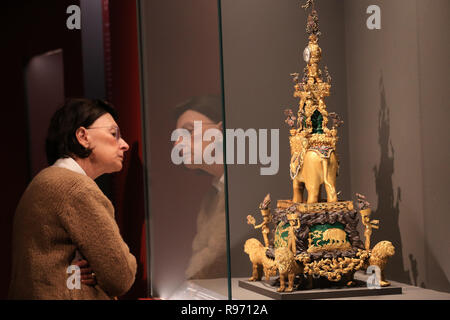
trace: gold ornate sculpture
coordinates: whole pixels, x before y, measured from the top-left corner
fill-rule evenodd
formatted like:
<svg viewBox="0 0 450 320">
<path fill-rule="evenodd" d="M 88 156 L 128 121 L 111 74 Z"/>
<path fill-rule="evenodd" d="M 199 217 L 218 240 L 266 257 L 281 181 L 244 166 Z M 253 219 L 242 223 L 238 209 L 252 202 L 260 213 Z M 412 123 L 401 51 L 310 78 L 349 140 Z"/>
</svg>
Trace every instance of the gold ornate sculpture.
<svg viewBox="0 0 450 320">
<path fill-rule="evenodd" d="M 329 228 L 323 232 L 319 231 L 315 231 L 310 233 L 310 237 L 309 242 L 310 244 L 307 252 L 312 253 L 321 251 L 325 250 L 329 251 L 334 250 L 351 250 L 351 245 L 347 239 L 347 235 L 345 231 L 341 229 L 337 228 Z M 316 239 L 320 240 L 328 244 L 317 246 L 314 243 Z"/>
<path fill-rule="evenodd" d="M 343 122 L 335 112 L 328 113 L 325 98 L 330 95 L 331 77 L 326 66 L 323 73 L 318 65 L 323 54 L 318 42 L 320 34 L 317 12 L 314 8 L 314 0 L 308 0 L 303 7 L 311 10 L 307 20 L 308 45 L 303 53 L 306 64 L 302 80 L 299 73 L 291 73 L 294 83 L 294 97 L 299 98 L 298 111 L 296 115 L 291 109 L 285 110 L 286 122 L 290 128 L 289 138 L 291 155 L 290 170 L 293 188 L 293 200 L 278 200 L 276 210 L 270 211 L 270 195 L 259 206 L 264 221 L 257 226 L 254 216 L 247 216 L 247 223 L 253 225 L 255 229 L 262 229 L 264 246 L 254 238 L 247 240 L 244 250 L 249 254 L 253 267 L 251 281 L 260 280 L 261 276 L 257 269 L 263 267 L 266 280 L 278 271 L 280 284 L 277 292 L 294 291 L 294 278 L 300 274 L 300 283 L 299 288 L 304 290 L 314 287 L 314 279 L 321 278 L 330 282 L 349 286 L 356 285 L 352 278 L 357 270 L 365 270 L 370 266 L 377 266 L 381 272 L 380 286 L 390 285 L 384 275 L 384 269 L 388 259 L 395 253 L 395 247 L 388 241 L 382 241 L 370 250 L 370 240 L 373 229 L 378 229 L 379 220 L 370 220 L 371 211 L 369 203 L 362 194 L 357 194 L 356 209 L 352 201 L 339 201 L 336 189 L 336 178 L 339 167 L 336 152 L 336 146 L 338 139 L 337 129 Z M 361 241 L 357 228 L 358 222 L 358 211 L 365 229 L 365 244 Z M 326 201 L 319 201 L 320 185 L 324 185 L 327 196 Z M 273 242 L 269 241 L 270 223 L 275 223 Z M 305 186 L 308 193 L 308 199 L 302 199 Z M 286 289 L 286 277 L 289 283 Z M 329 117 L 332 121 L 329 127 Z"/>
<path fill-rule="evenodd" d="M 301 254 L 296 257 L 297 260 L 302 262 L 304 266 L 304 273 L 313 276 L 319 276 L 327 278 L 330 281 L 334 281 L 334 282 L 342 280 L 343 276 L 347 276 L 346 284 L 351 285 L 353 275 L 356 271 L 367 268 L 366 264 L 369 257 L 369 252 L 362 250 L 358 250 L 358 251 L 354 258 L 330 258 L 313 261 L 311 263 L 310 257 L 305 254 Z"/>
<path fill-rule="evenodd" d="M 296 275 L 301 273 L 302 269 L 295 259 L 294 253 L 287 247 L 282 247 L 275 250 L 275 261 L 278 268 L 279 273 L 280 277 L 280 286 L 277 292 L 282 292 L 284 291 L 289 292 L 293 291 L 294 285 L 294 280 Z M 288 288 L 285 288 L 285 282 L 286 276 L 288 279 Z"/>
<path fill-rule="evenodd" d="M 379 220 L 370 220 L 371 211 L 369 202 L 365 200 L 367 199 L 362 195 L 357 193 L 356 195 L 357 197 L 358 205 L 360 209 L 361 219 L 362 217 L 362 223 L 365 227 L 364 235 L 365 237 L 365 249 L 368 250 L 370 249 L 370 240 L 372 233 L 372 229 L 378 229 Z"/>
<path fill-rule="evenodd" d="M 263 222 L 260 224 L 256 226 L 256 221 L 254 217 L 250 215 L 247 216 L 247 223 L 253 225 L 255 229 L 261 228 L 264 240 L 265 246 L 267 249 L 269 246 L 269 239 L 268 239 L 270 232 L 268 225 L 272 220 L 272 216 L 271 215 L 269 206 L 271 201 L 270 198 L 270 194 L 267 194 L 260 206 L 261 215 L 263 216 Z"/>
<path fill-rule="evenodd" d="M 252 263 L 252 276 L 248 279 L 251 281 L 257 281 L 261 280 L 261 268 L 263 269 L 264 275 L 266 280 L 270 279 L 270 276 L 274 276 L 277 270 L 277 266 L 274 260 L 267 257 L 266 254 L 266 250 L 262 244 L 256 239 L 252 238 L 252 239 L 247 240 L 244 246 L 244 250 L 249 256 L 250 260 Z"/>
<path fill-rule="evenodd" d="M 369 265 L 374 265 L 379 267 L 381 272 L 380 286 L 384 287 L 390 285 L 390 282 L 385 279 L 384 270 L 387 263 L 388 259 L 395 254 L 395 249 L 391 242 L 387 241 L 382 241 L 373 247 L 369 261 Z"/>
<path fill-rule="evenodd" d="M 370 220 L 371 210 L 370 208 L 362 210 L 360 212 L 362 218 L 362 222 L 365 227 L 364 235 L 365 237 L 365 246 L 366 250 L 370 250 L 370 240 L 372 232 L 372 229 L 377 229 L 379 228 L 378 224 L 380 220 Z"/>
<path fill-rule="evenodd" d="M 288 238 L 288 249 L 295 255 L 297 251 L 296 246 L 297 237 L 295 231 L 299 229 L 300 227 L 300 221 L 298 215 L 298 213 L 294 212 L 295 213 L 287 214 L 287 218 L 290 226 L 289 225 Z"/>
<path fill-rule="evenodd" d="M 324 98 L 330 95 L 331 83 L 331 78 L 326 70 L 327 78 L 325 83 L 322 78 L 322 72 L 318 66 L 321 59 L 322 51 L 318 43 L 318 37 L 320 33 L 318 29 L 318 17 L 314 8 L 308 19 L 309 42 L 304 51 L 304 59 L 307 63 L 303 82 L 299 82 L 299 78 L 297 73 L 292 74 L 294 83 L 294 97 L 300 98 L 299 102 L 297 128 L 293 128 L 293 124 L 291 121 L 290 140 L 291 156 L 290 171 L 293 182 L 293 203 L 303 202 L 303 193 L 305 186 L 308 192 L 308 198 L 307 203 L 317 203 L 321 185 L 324 185 L 327 195 L 327 202 L 337 202 L 337 195 L 335 187 L 338 170 L 338 160 L 336 155 L 337 131 L 337 122 L 328 130 L 328 115 Z M 287 111 L 291 119 L 292 115 Z"/>
</svg>

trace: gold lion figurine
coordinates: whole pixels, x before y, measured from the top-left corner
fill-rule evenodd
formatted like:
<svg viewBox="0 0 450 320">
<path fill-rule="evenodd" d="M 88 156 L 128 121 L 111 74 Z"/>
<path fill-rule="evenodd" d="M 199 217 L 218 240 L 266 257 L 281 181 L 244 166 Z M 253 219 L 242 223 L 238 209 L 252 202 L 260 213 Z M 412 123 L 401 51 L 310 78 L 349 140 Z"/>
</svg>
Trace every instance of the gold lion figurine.
<svg viewBox="0 0 450 320">
<path fill-rule="evenodd" d="M 369 259 L 369 265 L 379 266 L 381 273 L 380 286 L 385 287 L 390 285 L 390 282 L 385 279 L 384 270 L 385 267 L 389 258 L 395 254 L 395 248 L 390 241 L 382 241 L 377 243 L 372 250 L 371 255 Z"/>
<path fill-rule="evenodd" d="M 295 276 L 303 272 L 303 267 L 296 262 L 295 257 L 291 250 L 287 247 L 283 247 L 275 249 L 275 261 L 278 267 L 279 274 L 280 278 L 280 286 L 276 292 L 293 292 L 294 282 Z M 288 279 L 288 288 L 285 287 L 285 282 L 286 276 Z"/>
<path fill-rule="evenodd" d="M 270 259 L 266 255 L 266 250 L 262 244 L 256 238 L 251 238 L 246 241 L 244 246 L 244 250 L 249 256 L 250 260 L 252 263 L 252 275 L 249 281 L 261 281 L 261 266 L 265 275 L 265 280 L 269 280 L 271 276 L 276 276 L 277 267 L 275 261 Z"/>
</svg>

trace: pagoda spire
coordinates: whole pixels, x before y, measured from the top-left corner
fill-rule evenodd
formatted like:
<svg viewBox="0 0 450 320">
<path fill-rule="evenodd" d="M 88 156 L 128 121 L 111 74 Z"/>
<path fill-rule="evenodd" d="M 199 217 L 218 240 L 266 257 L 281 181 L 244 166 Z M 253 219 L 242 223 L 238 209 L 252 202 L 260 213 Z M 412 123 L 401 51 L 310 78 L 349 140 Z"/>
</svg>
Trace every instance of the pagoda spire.
<svg viewBox="0 0 450 320">
<path fill-rule="evenodd" d="M 321 34 L 319 26 L 319 15 L 314 7 L 315 3 L 313 0 L 307 0 L 302 8 L 309 11 L 306 23 L 306 32 L 308 35 L 308 43 L 303 52 L 303 60 L 307 63 L 303 70 L 303 77 L 298 73 L 292 73 L 294 85 L 294 97 L 299 99 L 298 106 L 297 117 L 294 116 L 294 112 L 290 110 L 285 111 L 287 118 L 286 123 L 291 127 L 289 141 L 290 139 L 291 154 L 290 171 L 292 180 L 301 172 L 303 165 L 303 161 L 309 151 L 317 152 L 324 161 L 329 161 L 330 157 L 335 153 L 338 139 L 337 129 L 343 122 L 336 113 L 328 113 L 325 98 L 330 96 L 331 85 L 331 77 L 326 66 L 323 73 L 319 66 L 322 56 L 322 50 L 319 45 L 319 38 Z M 324 176 L 324 183 L 329 189 L 329 198 L 334 200 L 336 197 L 335 186 Z M 328 121 L 329 117 L 332 121 L 332 125 L 328 128 Z M 294 203 L 299 198 L 294 196 Z"/>
<path fill-rule="evenodd" d="M 303 58 L 307 65 L 304 69 L 302 81 L 299 81 L 299 73 L 292 74 L 295 83 L 294 90 L 294 97 L 300 98 L 297 116 L 298 131 L 305 131 L 303 135 L 316 134 L 324 134 L 331 138 L 332 134 L 327 126 L 328 122 L 328 113 L 324 98 L 330 95 L 331 83 L 331 77 L 326 66 L 325 69 L 325 82 L 322 76 L 322 71 L 319 67 L 322 55 L 322 50 L 318 43 L 319 37 L 321 34 L 319 26 L 319 19 L 318 14 L 314 7 L 315 3 L 314 0 L 309 0 L 301 7 L 306 10 L 312 8 L 308 16 L 306 26 L 306 32 L 309 36 L 308 38 L 309 42 L 303 53 Z M 335 141 L 328 140 L 331 147 L 335 147 Z"/>
</svg>

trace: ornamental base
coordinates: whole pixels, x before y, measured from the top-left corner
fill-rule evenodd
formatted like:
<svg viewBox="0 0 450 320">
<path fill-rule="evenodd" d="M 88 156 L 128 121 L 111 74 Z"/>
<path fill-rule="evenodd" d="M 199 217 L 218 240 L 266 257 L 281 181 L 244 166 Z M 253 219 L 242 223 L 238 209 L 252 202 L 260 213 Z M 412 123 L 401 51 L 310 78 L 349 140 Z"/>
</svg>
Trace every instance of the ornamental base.
<svg viewBox="0 0 450 320">
<path fill-rule="evenodd" d="M 402 294 L 402 289 L 400 286 L 392 285 L 388 287 L 373 288 L 369 288 L 366 282 L 361 280 L 354 280 L 354 287 L 339 286 L 335 285 L 332 287 L 319 286 L 318 288 L 306 290 L 298 290 L 291 292 L 277 292 L 276 280 L 274 279 L 268 282 L 263 281 L 255 282 L 244 280 L 239 280 L 239 287 L 246 289 L 265 296 L 277 300 L 292 300 L 315 299 L 330 299 L 345 298 L 369 296 L 391 295 Z"/>
</svg>

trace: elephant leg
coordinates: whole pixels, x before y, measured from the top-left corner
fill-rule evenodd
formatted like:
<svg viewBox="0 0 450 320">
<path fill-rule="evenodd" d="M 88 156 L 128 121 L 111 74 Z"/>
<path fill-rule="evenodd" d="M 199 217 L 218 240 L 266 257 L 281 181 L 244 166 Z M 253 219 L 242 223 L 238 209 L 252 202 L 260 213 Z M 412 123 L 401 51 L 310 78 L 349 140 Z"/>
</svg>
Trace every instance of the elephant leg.
<svg viewBox="0 0 450 320">
<path fill-rule="evenodd" d="M 313 184 L 308 184 L 307 183 L 306 188 L 308 192 L 308 196 L 307 203 L 317 203 L 318 201 L 320 189 L 320 183 L 319 185 Z"/>
<path fill-rule="evenodd" d="M 303 166 L 299 174 L 300 174 L 307 190 L 308 194 L 307 203 L 318 203 L 320 185 L 323 183 L 324 178 L 323 165 L 321 157 L 314 151 L 308 151 L 305 155 L 304 159 Z"/>
<path fill-rule="evenodd" d="M 327 196 L 327 202 L 336 202 L 338 201 L 337 196 L 336 189 L 335 191 L 335 186 L 330 183 L 324 183 Z"/>
<path fill-rule="evenodd" d="M 293 181 L 293 200 L 291 200 L 295 203 L 302 203 L 303 201 L 304 184 L 301 182 L 296 178 Z"/>
</svg>

